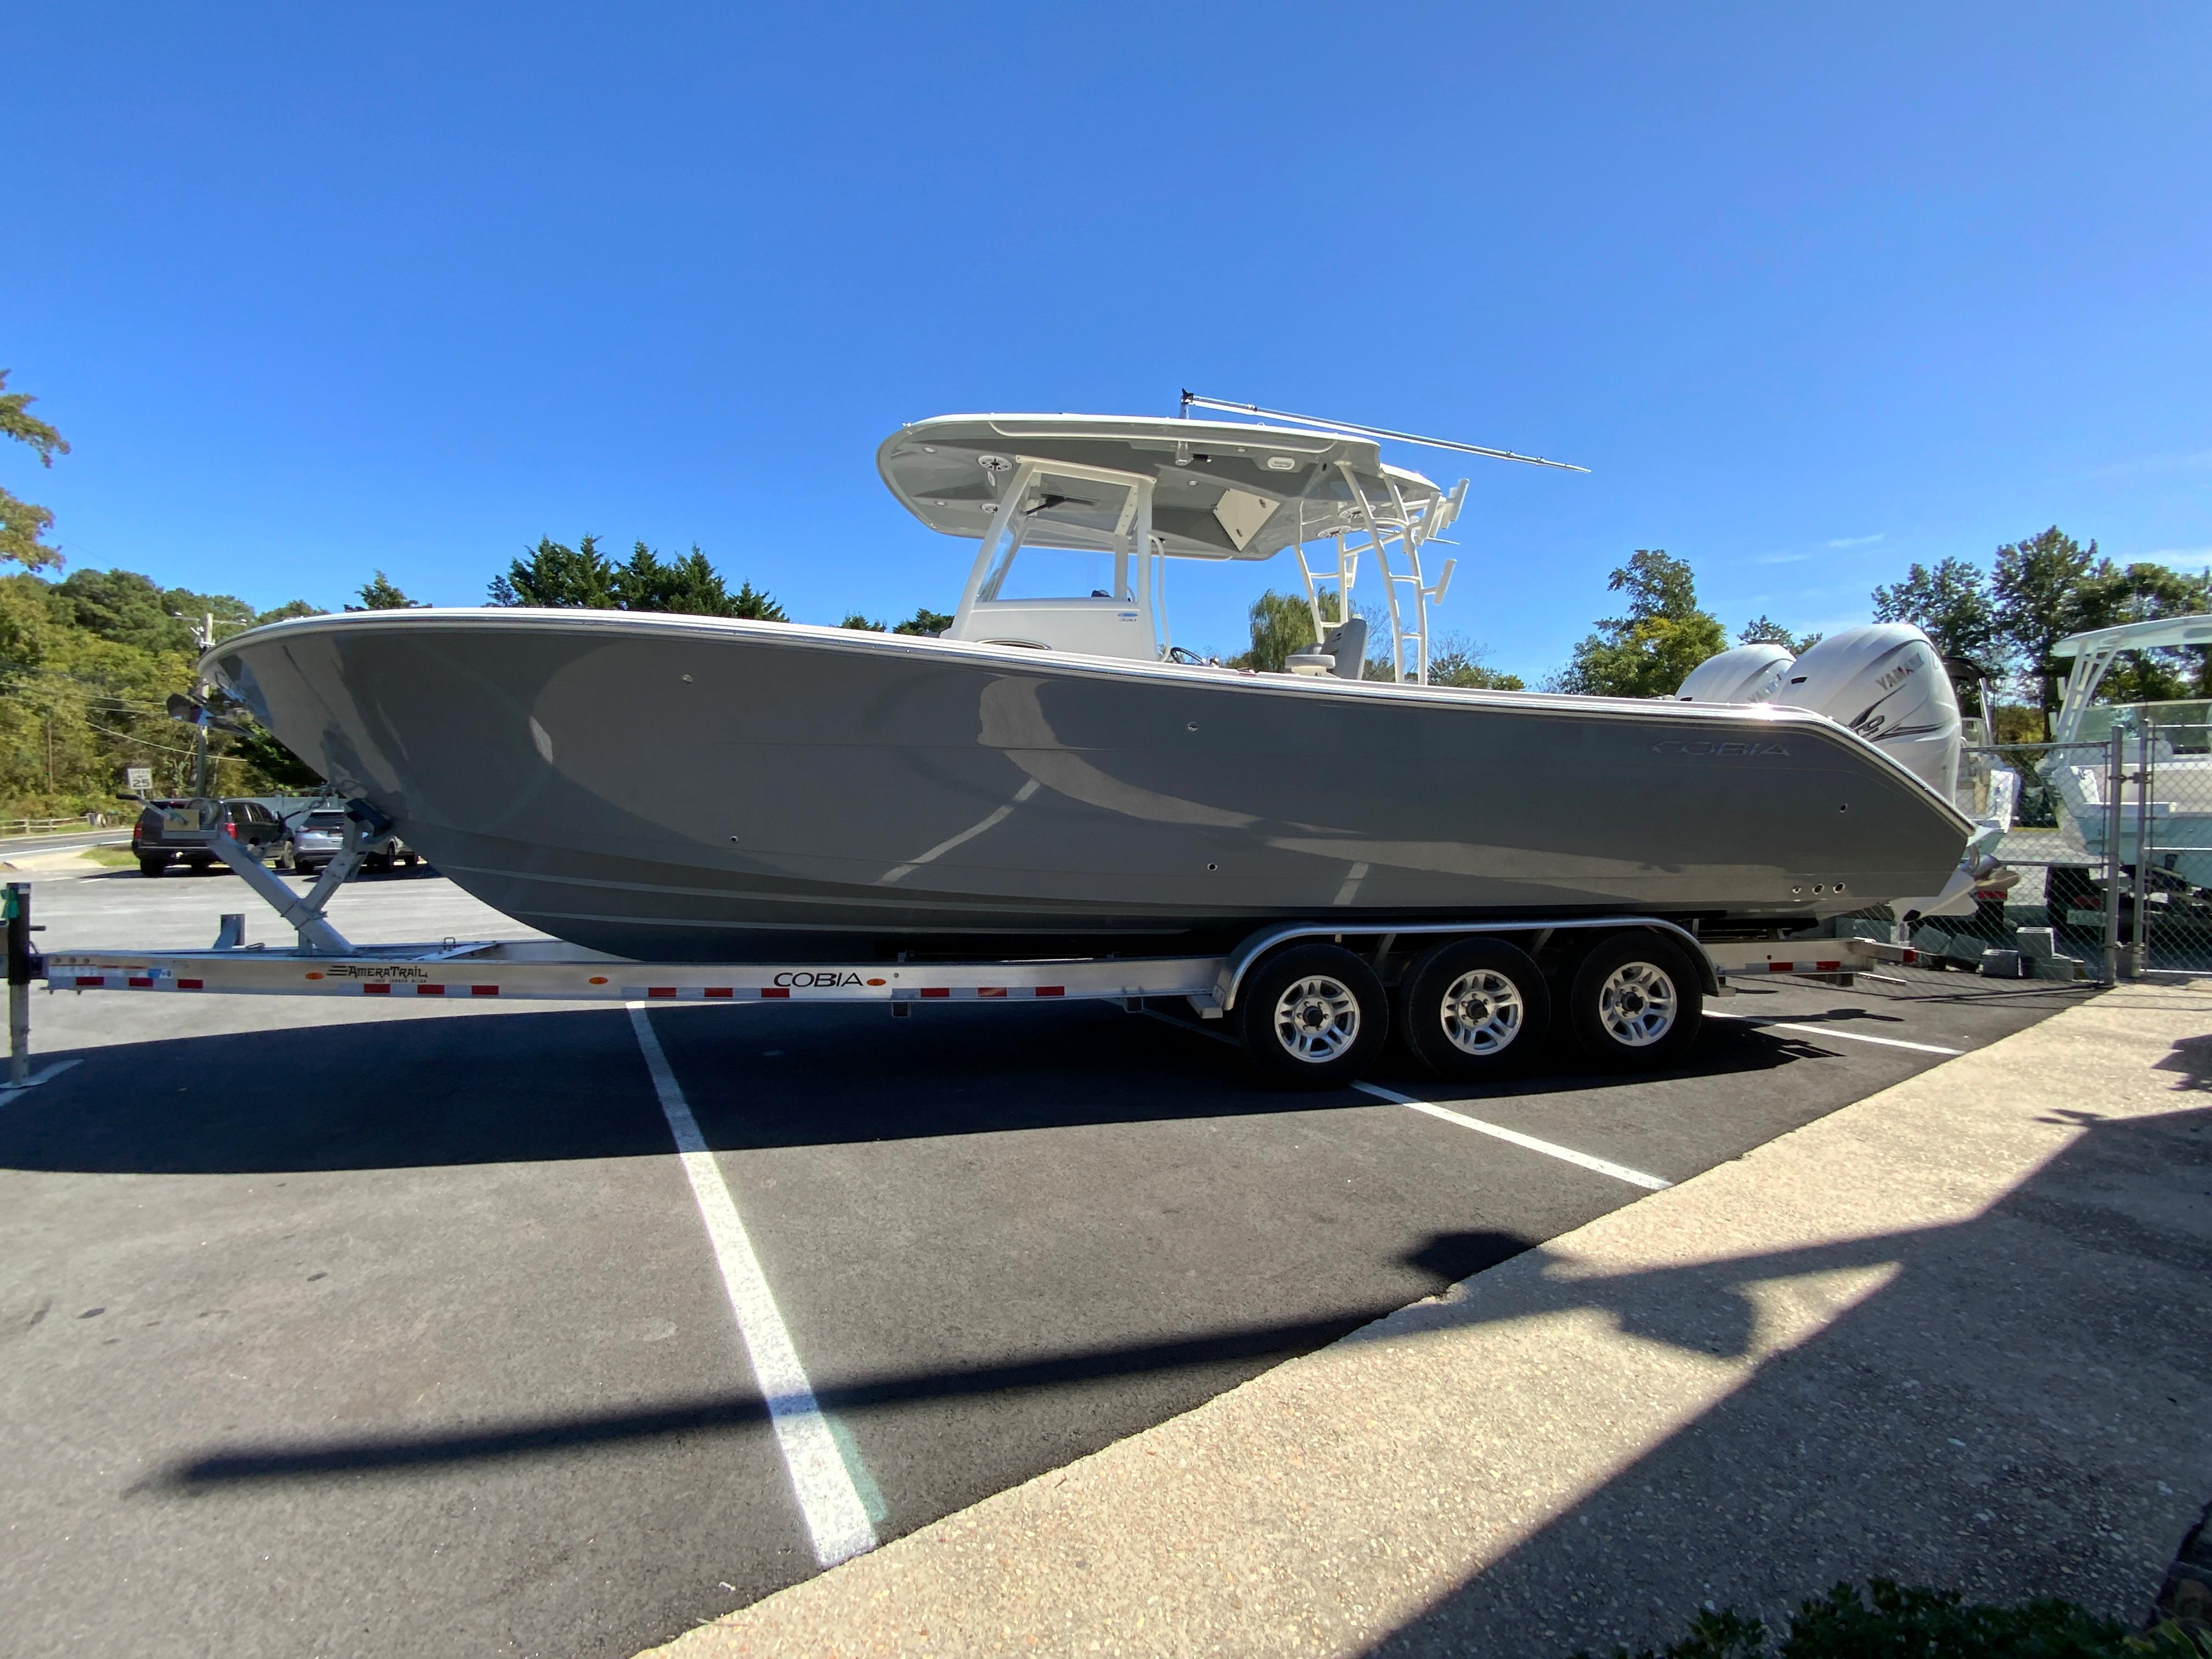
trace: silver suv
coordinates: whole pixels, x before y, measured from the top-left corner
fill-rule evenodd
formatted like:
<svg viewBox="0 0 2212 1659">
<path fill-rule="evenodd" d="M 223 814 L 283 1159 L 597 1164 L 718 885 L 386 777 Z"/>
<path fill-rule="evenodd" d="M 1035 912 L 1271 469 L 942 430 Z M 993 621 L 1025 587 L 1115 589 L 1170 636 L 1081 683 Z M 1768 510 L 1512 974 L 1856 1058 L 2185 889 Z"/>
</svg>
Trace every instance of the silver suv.
<svg viewBox="0 0 2212 1659">
<path fill-rule="evenodd" d="M 292 821 L 289 848 L 279 851 L 278 866 L 311 872 L 323 868 L 343 848 L 348 818 L 342 808 L 317 808 Z M 395 835 L 388 835 L 370 845 L 362 867 L 369 871 L 386 871 L 401 862 L 411 865 L 420 862 L 420 855 L 405 847 Z"/>
</svg>

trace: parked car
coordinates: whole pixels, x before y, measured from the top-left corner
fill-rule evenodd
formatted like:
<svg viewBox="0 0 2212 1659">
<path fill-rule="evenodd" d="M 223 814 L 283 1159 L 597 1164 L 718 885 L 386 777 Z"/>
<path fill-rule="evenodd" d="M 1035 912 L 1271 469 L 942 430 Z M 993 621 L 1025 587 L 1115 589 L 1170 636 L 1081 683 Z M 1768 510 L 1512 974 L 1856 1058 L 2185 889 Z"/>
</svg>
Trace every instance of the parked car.
<svg viewBox="0 0 2212 1659">
<path fill-rule="evenodd" d="M 280 853 L 278 867 L 318 872 L 343 848 L 347 817 L 342 808 L 315 808 L 291 822 L 289 858 Z M 420 856 L 392 834 L 369 846 L 362 867 L 370 871 L 389 870 L 398 863 L 419 864 Z"/>
<path fill-rule="evenodd" d="M 196 874 L 224 862 L 220 854 L 198 844 L 186 846 L 167 836 L 164 825 L 164 809 L 187 805 L 187 801 L 173 799 L 148 801 L 132 830 L 131 848 L 143 876 L 160 877 L 173 863 L 182 861 Z M 247 799 L 226 799 L 219 803 L 224 817 L 224 840 L 242 843 L 266 862 L 290 844 L 285 824 L 264 805 Z"/>
</svg>

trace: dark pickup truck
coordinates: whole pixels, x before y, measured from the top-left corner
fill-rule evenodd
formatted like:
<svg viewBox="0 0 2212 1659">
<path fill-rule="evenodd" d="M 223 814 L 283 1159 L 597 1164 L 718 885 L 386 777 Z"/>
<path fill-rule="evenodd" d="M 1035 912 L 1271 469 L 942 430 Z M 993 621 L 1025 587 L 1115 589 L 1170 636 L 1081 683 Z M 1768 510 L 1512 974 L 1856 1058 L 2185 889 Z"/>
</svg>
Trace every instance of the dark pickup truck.
<svg viewBox="0 0 2212 1659">
<path fill-rule="evenodd" d="M 165 835 L 165 809 L 186 807 L 191 803 L 179 799 L 148 801 L 133 829 L 131 845 L 143 876 L 159 877 L 173 863 L 182 860 L 196 875 L 225 861 L 218 854 L 196 842 L 188 846 Z M 287 826 L 265 806 L 246 799 L 220 801 L 224 818 L 223 842 L 241 842 L 264 861 L 270 860 L 289 840 Z"/>
</svg>

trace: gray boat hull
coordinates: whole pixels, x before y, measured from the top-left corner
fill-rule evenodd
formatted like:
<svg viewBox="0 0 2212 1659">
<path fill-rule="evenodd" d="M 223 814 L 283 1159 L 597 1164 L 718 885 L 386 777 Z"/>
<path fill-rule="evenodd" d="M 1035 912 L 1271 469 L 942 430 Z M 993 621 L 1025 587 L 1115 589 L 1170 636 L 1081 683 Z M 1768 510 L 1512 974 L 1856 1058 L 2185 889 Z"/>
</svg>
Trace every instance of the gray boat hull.
<svg viewBox="0 0 2212 1659">
<path fill-rule="evenodd" d="M 405 840 L 463 888 L 518 921 L 585 946 L 647 960 L 856 960 L 890 951 L 1030 955 L 1214 948 L 1279 919 L 1407 920 L 1632 911 L 1729 926 L 1798 923 L 1944 885 L 1971 831 L 1966 819 L 1867 744 L 1826 720 L 1793 711 L 1458 691 L 1097 659 L 833 629 L 623 613 L 489 611 L 364 613 L 281 623 L 226 641 L 204 667 L 334 786 L 387 812 Z"/>
</svg>

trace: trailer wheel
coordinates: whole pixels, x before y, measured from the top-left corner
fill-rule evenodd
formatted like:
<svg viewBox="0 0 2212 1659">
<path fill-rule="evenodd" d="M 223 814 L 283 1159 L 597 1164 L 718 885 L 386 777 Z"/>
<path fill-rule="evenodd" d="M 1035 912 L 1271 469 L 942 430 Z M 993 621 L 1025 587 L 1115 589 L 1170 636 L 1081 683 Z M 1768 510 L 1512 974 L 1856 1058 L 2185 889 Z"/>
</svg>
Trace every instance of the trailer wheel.
<svg viewBox="0 0 2212 1659">
<path fill-rule="evenodd" d="M 141 857 L 138 861 L 142 876 L 154 878 L 161 877 L 168 866 L 168 860 L 158 857 Z"/>
<path fill-rule="evenodd" d="M 1340 947 L 1319 943 L 1290 946 L 1265 961 L 1248 976 L 1237 1005 L 1240 1032 L 1248 1056 L 1270 1080 L 1293 1087 L 1331 1088 L 1351 1082 L 1370 1066 L 1388 1039 L 1388 1002 L 1381 981 L 1363 960 Z"/>
<path fill-rule="evenodd" d="M 1702 1016 L 1703 992 L 1695 970 L 1681 949 L 1654 933 L 1636 929 L 1611 936 L 1595 945 L 1574 973 L 1570 996 L 1570 1018 L 1577 1040 L 1593 1060 L 1625 1069 L 1656 1069 L 1675 1061 L 1694 1040 Z"/>
<path fill-rule="evenodd" d="M 1402 996 L 1404 1036 L 1417 1058 L 1437 1076 L 1450 1079 L 1479 1080 L 1503 1077 L 1523 1066 L 1541 1047 L 1551 1021 L 1551 994 L 1541 972 L 1528 954 L 1503 940 L 1475 939 L 1437 945 L 1420 958 L 1405 982 Z"/>
</svg>

